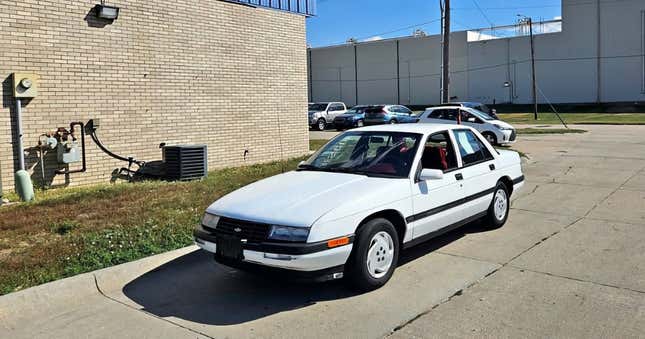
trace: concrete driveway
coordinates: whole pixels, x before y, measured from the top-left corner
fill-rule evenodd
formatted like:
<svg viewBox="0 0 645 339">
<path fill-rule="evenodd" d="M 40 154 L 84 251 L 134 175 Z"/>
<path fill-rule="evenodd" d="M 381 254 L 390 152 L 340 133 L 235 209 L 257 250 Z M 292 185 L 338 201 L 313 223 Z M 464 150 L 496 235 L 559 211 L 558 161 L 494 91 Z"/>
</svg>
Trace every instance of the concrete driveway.
<svg viewBox="0 0 645 339">
<path fill-rule="evenodd" d="M 273 277 L 252 275 L 215 265 L 210 256 L 191 247 L 108 269 L 78 276 L 0 297 L 0 338 L 66 337 L 95 338 L 149 338 L 340 337 L 373 338 L 391 336 L 398 338 L 457 337 L 645 337 L 645 127 L 615 126 L 576 126 L 591 131 L 582 135 L 551 135 L 522 137 L 515 147 L 529 154 L 531 159 L 524 164 L 528 185 L 514 197 L 509 222 L 500 230 L 486 231 L 475 223 L 405 252 L 392 280 L 382 289 L 361 296 L 349 291 L 339 282 L 323 284 L 292 284 Z"/>
</svg>

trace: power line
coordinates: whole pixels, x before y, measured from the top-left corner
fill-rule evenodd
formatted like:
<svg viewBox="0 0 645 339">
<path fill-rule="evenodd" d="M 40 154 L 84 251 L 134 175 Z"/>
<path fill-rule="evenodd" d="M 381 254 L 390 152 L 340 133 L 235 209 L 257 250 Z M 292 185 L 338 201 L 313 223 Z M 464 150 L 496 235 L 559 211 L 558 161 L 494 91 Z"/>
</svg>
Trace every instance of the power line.
<svg viewBox="0 0 645 339">
<path fill-rule="evenodd" d="M 356 40 L 360 42 L 360 41 L 368 39 L 399 32 L 404 30 L 408 30 L 414 28 L 420 27 L 433 23 L 440 21 L 442 19 L 438 18 L 440 19 L 435 19 L 428 21 L 416 24 L 403 27 L 393 30 L 385 32 L 373 34 L 372 35 L 355 38 Z M 332 46 L 335 45 L 339 45 L 346 44 L 345 40 L 344 42 L 339 42 L 331 44 Z"/>
<path fill-rule="evenodd" d="M 496 25 L 492 22 L 481 8 L 477 2 L 476 0 L 472 0 L 472 1 L 476 7 L 482 15 L 490 25 L 491 27 Z"/>
</svg>

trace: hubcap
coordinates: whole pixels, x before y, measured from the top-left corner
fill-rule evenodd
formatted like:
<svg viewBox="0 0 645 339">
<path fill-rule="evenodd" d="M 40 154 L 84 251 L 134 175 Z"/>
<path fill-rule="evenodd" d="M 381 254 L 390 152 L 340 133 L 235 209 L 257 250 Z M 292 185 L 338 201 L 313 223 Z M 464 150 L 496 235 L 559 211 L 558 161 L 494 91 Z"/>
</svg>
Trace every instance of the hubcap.
<svg viewBox="0 0 645 339">
<path fill-rule="evenodd" d="M 374 278 L 378 279 L 386 275 L 392 264 L 394 256 L 394 243 L 392 238 L 386 231 L 381 231 L 374 235 L 370 242 L 370 244 L 367 255 L 367 268 L 370 275 Z"/>
<path fill-rule="evenodd" d="M 508 206 L 508 201 L 506 192 L 502 189 L 498 189 L 495 194 L 494 201 L 494 210 L 495 216 L 497 220 L 501 221 L 505 218 Z"/>
<path fill-rule="evenodd" d="M 486 137 L 490 144 L 491 142 L 491 144 L 495 143 L 495 141 L 493 136 L 489 134 L 487 134 Z"/>
<path fill-rule="evenodd" d="M 321 130 L 324 130 L 326 126 L 326 123 L 324 121 L 320 120 L 318 124 L 318 128 Z"/>
<path fill-rule="evenodd" d="M 363 127 L 364 125 L 363 121 L 361 120 L 360 119 L 357 123 L 358 128 L 359 127 Z"/>
<path fill-rule="evenodd" d="M 392 120 L 391 119 L 390 124 L 397 124 L 397 121 L 396 120 Z"/>
</svg>

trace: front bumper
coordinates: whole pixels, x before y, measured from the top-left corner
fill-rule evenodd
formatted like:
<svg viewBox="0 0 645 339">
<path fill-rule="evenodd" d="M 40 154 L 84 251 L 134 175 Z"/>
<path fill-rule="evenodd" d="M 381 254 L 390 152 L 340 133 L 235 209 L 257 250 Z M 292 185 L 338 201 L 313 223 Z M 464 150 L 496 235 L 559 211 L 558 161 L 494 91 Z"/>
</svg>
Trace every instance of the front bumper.
<svg viewBox="0 0 645 339">
<path fill-rule="evenodd" d="M 502 137 L 500 141 L 498 142 L 501 144 L 512 144 L 516 142 L 516 137 L 517 135 L 515 130 L 501 130 Z"/>
<path fill-rule="evenodd" d="M 349 257 L 352 249 L 352 243 L 330 249 L 326 248 L 326 243 L 291 244 L 277 243 L 243 244 L 243 260 L 234 260 L 222 258 L 218 258 L 217 251 L 217 245 L 216 235 L 211 234 L 200 230 L 194 230 L 194 237 L 195 244 L 204 250 L 216 254 L 216 260 L 226 265 L 236 267 L 244 268 L 242 264 L 252 264 L 275 268 L 305 272 L 312 272 L 324 270 L 344 265 Z"/>
<path fill-rule="evenodd" d="M 333 123 L 336 128 L 349 128 L 356 127 L 356 123 L 358 122 L 352 119 L 335 119 Z"/>
</svg>

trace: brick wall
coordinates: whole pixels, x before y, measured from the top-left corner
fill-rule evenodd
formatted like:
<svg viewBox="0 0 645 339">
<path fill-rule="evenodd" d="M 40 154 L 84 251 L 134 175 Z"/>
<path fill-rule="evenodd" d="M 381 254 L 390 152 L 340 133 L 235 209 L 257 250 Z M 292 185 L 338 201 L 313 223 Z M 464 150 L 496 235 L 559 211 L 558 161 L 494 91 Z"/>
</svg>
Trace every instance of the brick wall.
<svg viewBox="0 0 645 339">
<path fill-rule="evenodd" d="M 98 133 L 104 143 L 116 153 L 150 161 L 161 159 L 160 143 L 174 144 L 195 143 L 209 145 L 209 168 L 241 165 L 297 156 L 309 150 L 306 118 L 307 88 L 305 18 L 299 15 L 211 0 L 111 0 L 107 3 L 121 7 L 120 17 L 111 24 L 98 21 L 90 11 L 99 0 L 0 0 L 0 79 L 3 83 L 2 105 L 0 109 L 0 180 L 5 190 L 13 188 L 13 174 L 17 166 L 17 153 L 12 143 L 15 138 L 15 119 L 10 85 L 12 72 L 34 72 L 40 76 L 39 95 L 23 107 L 24 145 L 26 149 L 36 146 L 39 135 L 74 122 L 100 118 L 101 125 Z M 75 185 L 110 181 L 113 170 L 126 165 L 105 155 L 87 138 L 88 172 L 66 177 L 52 174 L 58 168 L 55 151 L 46 154 L 46 181 L 56 185 Z M 36 186 L 41 180 L 38 152 L 26 150 L 26 162 Z M 81 164 L 69 166 L 75 170 Z"/>
</svg>

